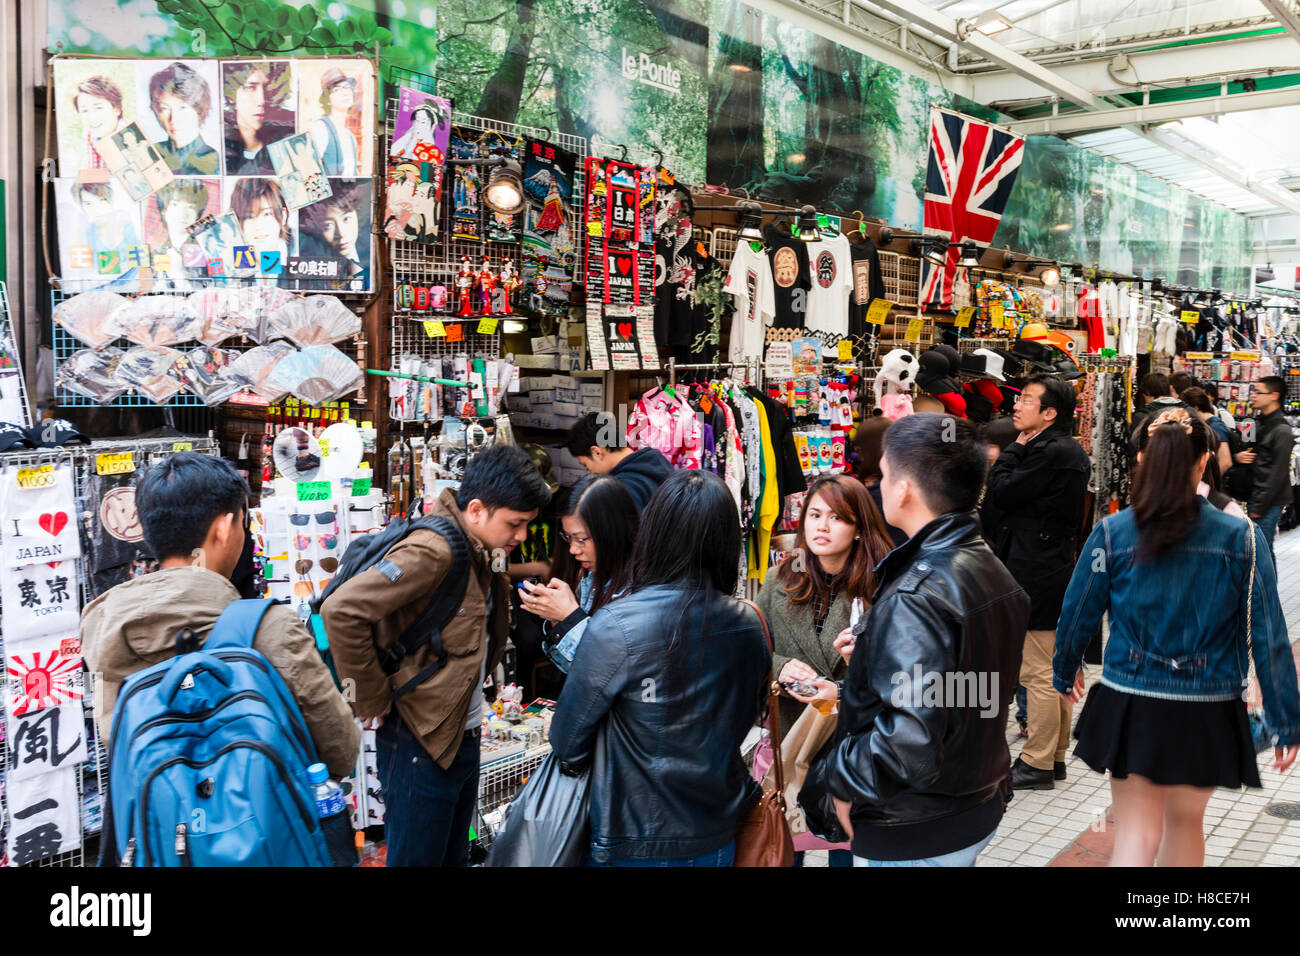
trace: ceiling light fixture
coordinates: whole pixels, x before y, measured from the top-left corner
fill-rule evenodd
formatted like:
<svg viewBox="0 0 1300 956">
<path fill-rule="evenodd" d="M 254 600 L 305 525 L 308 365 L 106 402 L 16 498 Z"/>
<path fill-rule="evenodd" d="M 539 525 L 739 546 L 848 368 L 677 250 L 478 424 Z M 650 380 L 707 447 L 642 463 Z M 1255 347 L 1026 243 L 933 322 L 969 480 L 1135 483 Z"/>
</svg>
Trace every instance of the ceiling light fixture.
<svg viewBox="0 0 1300 956">
<path fill-rule="evenodd" d="M 1013 28 L 1013 23 L 1004 15 L 996 10 L 989 10 L 979 15 L 974 24 L 974 28 L 986 36 L 993 35 Z"/>
</svg>

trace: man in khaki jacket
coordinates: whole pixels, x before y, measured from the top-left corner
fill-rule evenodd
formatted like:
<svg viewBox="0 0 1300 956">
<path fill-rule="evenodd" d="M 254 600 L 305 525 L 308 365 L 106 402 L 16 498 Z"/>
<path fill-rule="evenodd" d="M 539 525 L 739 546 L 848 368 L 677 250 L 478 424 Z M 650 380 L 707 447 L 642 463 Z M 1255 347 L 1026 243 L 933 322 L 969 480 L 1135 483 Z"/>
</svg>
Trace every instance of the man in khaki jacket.
<svg viewBox="0 0 1300 956">
<path fill-rule="evenodd" d="M 451 550 L 445 538 L 432 531 L 417 529 L 391 548 L 383 560 L 340 586 L 323 605 L 322 614 L 339 675 L 354 682 L 356 714 L 363 719 L 384 717 L 377 734 L 378 768 L 384 792 L 387 865 L 464 866 L 468 861 L 468 834 L 478 795 L 480 728 L 485 706 L 483 687 L 485 677 L 500 661 L 508 630 L 509 608 L 507 554 L 527 536 L 527 525 L 550 500 L 549 488 L 526 454 L 514 446 L 497 445 L 471 459 L 457 493 L 446 489 L 425 513 L 449 518 L 465 535 L 471 566 L 462 607 L 440 633 L 447 663 L 394 701 L 394 689 L 403 687 L 437 658 L 427 643 L 408 655 L 390 677 L 379 663 L 379 650 L 388 650 L 434 598 L 450 567 Z"/>
<path fill-rule="evenodd" d="M 248 487 L 229 462 L 202 454 L 178 453 L 146 471 L 136 490 L 136 504 L 147 546 L 160 559 L 161 569 L 112 588 L 89 605 L 83 613 L 80 630 L 83 656 L 96 685 L 100 732 L 107 736 L 112 711 L 122 684 L 132 674 L 175 656 L 176 633 L 188 626 L 204 643 L 225 606 L 241 597 L 229 579 L 244 548 Z M 291 609 L 277 605 L 267 609 L 252 644 L 276 668 L 299 707 L 318 754 L 335 779 L 351 775 L 360 749 L 361 733 L 316 647 L 315 640 Z"/>
</svg>

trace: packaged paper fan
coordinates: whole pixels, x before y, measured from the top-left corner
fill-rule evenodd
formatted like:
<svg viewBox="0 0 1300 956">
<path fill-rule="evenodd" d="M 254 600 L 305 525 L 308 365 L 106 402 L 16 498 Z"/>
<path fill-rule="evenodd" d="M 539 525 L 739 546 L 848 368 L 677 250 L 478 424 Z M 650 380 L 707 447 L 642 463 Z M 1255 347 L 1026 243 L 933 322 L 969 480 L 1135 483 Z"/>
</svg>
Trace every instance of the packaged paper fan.
<svg viewBox="0 0 1300 956">
<path fill-rule="evenodd" d="M 143 295 L 127 301 L 116 309 L 109 321 L 119 334 L 137 345 L 167 347 L 197 340 L 202 324 L 184 296 L 155 296 Z"/>
<path fill-rule="evenodd" d="M 297 352 L 290 344 L 283 342 L 274 342 L 269 344 L 256 347 L 242 354 L 219 373 L 221 378 L 239 388 L 247 388 L 274 404 L 290 392 L 290 387 L 281 387 L 269 379 L 279 363 Z"/>
<path fill-rule="evenodd" d="M 119 381 L 132 385 L 139 392 L 158 404 L 163 404 L 183 388 L 182 370 L 186 359 L 182 353 L 173 348 L 156 346 L 143 346 L 130 349 L 119 360 L 115 374 Z"/>
<path fill-rule="evenodd" d="M 244 324 L 243 334 L 260 343 L 265 341 L 270 337 L 267 327 L 269 317 L 278 310 L 300 297 L 273 286 L 249 286 L 238 290 L 239 298 L 239 313 Z"/>
<path fill-rule="evenodd" d="M 220 374 L 240 356 L 238 351 L 205 346 L 193 349 L 186 353 L 187 364 L 183 367 L 183 378 L 186 386 L 208 406 L 214 406 L 222 403 L 239 391 L 239 387 Z"/>
<path fill-rule="evenodd" d="M 240 289 L 219 287 L 203 289 L 192 294 L 186 299 L 201 324 L 197 340 L 208 346 L 215 346 L 232 337 L 250 334 L 250 322 L 242 315 L 243 297 Z"/>
<path fill-rule="evenodd" d="M 55 385 L 103 404 L 109 403 L 128 390 L 129 386 L 116 378 L 115 373 L 118 362 L 124 354 L 120 349 L 109 347 L 101 350 L 84 349 L 75 353 L 61 363 L 56 376 Z"/>
<path fill-rule="evenodd" d="M 268 325 L 270 336 L 287 338 L 302 348 L 319 345 L 326 345 L 346 340 L 361 331 L 362 319 L 332 295 L 313 295 L 291 301 L 270 314 Z"/>
<path fill-rule="evenodd" d="M 92 291 L 79 294 L 63 301 L 53 311 L 53 320 L 70 334 L 93 349 L 102 349 L 120 337 L 109 321 L 110 316 L 120 307 L 129 301 L 124 297 L 108 291 Z"/>
<path fill-rule="evenodd" d="M 337 399 L 361 387 L 363 374 L 356 362 L 331 344 L 306 348 L 288 357 L 277 366 L 272 376 L 276 386 L 283 388 L 309 404 L 317 405 Z"/>
</svg>

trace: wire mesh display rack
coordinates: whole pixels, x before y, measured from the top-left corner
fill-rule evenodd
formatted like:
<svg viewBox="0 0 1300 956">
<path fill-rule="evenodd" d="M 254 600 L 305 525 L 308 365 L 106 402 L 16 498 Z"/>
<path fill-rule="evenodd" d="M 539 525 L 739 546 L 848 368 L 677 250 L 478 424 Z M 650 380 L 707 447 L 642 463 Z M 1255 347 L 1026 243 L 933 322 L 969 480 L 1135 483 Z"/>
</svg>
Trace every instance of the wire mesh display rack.
<svg viewBox="0 0 1300 956">
<path fill-rule="evenodd" d="M 23 418 L 21 422 L 14 422 L 30 428 L 32 421 L 31 405 L 28 397 L 17 338 L 14 332 L 6 284 L 0 280 L 0 353 L 8 357 L 0 367 L 0 375 L 8 376 L 15 373 L 17 386 L 18 398 L 22 406 Z"/>
<path fill-rule="evenodd" d="M 511 316 L 498 316 L 497 330 L 491 334 L 477 332 L 481 317 L 458 319 L 453 313 L 455 277 L 466 255 L 475 267 L 485 254 L 498 263 L 507 257 L 514 263 L 517 274 L 523 275 L 523 243 L 503 243 L 487 239 L 477 240 L 453 239 L 450 232 L 451 206 L 451 166 L 444 175 L 442 208 L 439 215 L 440 236 L 431 244 L 388 238 L 392 290 L 385 299 L 390 325 L 390 350 L 393 363 L 408 353 L 422 358 L 447 357 L 462 354 L 497 357 L 502 349 L 501 321 Z M 573 282 L 582 282 L 582 198 L 585 190 L 585 161 L 588 154 L 588 141 L 582 137 L 456 112 L 451 121 L 460 128 L 481 133 L 496 132 L 509 139 L 544 139 L 576 155 L 574 183 L 566 215 L 568 229 L 574 243 Z M 401 286 L 442 286 L 449 290 L 449 309 L 416 311 L 411 304 L 399 300 Z M 432 320 L 460 324 L 463 337 L 454 341 L 448 336 L 433 337 L 425 333 L 424 322 Z M 393 95 L 388 98 L 386 112 L 387 130 L 385 156 L 390 152 L 398 109 L 398 97 Z M 390 83 L 404 82 L 407 75 L 390 75 Z M 427 83 L 416 88 L 427 89 Z"/>
<path fill-rule="evenodd" d="M 11 469 L 66 464 L 72 469 L 75 498 L 80 502 L 90 491 L 90 484 L 95 477 L 96 457 L 101 454 L 133 453 L 137 467 L 153 458 L 173 451 L 176 438 L 150 440 L 94 442 L 88 445 L 46 450 L 25 450 L 0 453 L 0 468 Z M 85 799 L 89 792 L 97 792 L 102 800 L 106 794 L 104 762 L 94 698 L 101 689 L 83 667 L 82 678 L 84 683 L 83 714 L 90 727 L 86 743 L 89 759 L 80 766 L 77 779 L 78 818 L 81 831 L 77 849 L 45 858 L 37 862 L 37 866 L 85 866 L 86 839 L 100 832 L 100 825 L 88 827 Z M 85 563 L 87 554 L 77 560 L 79 598 L 83 608 L 93 599 Z M 7 734 L 0 734 L 0 797 L 5 795 L 10 755 Z M 7 847 L 12 830 L 9 824 L 12 808 L 0 799 L 0 847 Z M 220 454 L 211 438 L 186 438 L 192 451 L 212 455 Z M 6 662 L 3 606 L 0 606 L 0 662 Z M 0 727 L 7 727 L 6 694 L 0 695 Z M 102 801 L 99 818 L 102 822 Z"/>
<path fill-rule="evenodd" d="M 547 743 L 524 752 L 484 763 L 480 771 L 476 834 L 478 845 L 486 851 L 492 844 L 500 824 L 498 811 L 513 800 L 530 775 L 538 768 L 552 749 Z"/>
</svg>

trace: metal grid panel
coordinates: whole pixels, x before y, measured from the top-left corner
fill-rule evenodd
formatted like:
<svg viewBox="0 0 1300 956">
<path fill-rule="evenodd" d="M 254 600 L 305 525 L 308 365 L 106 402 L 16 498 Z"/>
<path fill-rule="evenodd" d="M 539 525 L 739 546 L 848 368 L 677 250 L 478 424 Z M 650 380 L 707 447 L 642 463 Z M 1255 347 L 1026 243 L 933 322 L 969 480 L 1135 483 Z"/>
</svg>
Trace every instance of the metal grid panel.
<svg viewBox="0 0 1300 956">
<path fill-rule="evenodd" d="M 79 501 L 89 490 L 89 484 L 95 476 L 94 464 L 97 454 L 131 451 L 137 455 L 137 461 L 170 452 L 175 438 L 127 442 L 99 441 L 86 446 L 51 450 L 26 450 L 0 453 L 0 464 L 7 468 L 29 467 L 66 462 L 71 465 L 74 485 L 74 495 Z M 100 796 L 102 821 L 102 803 L 106 791 L 104 784 L 103 748 L 99 743 L 99 725 L 94 714 L 94 704 L 83 699 L 83 718 L 91 721 L 93 740 L 87 740 L 88 761 L 81 766 L 77 781 L 78 816 L 79 826 L 83 825 L 82 805 L 91 780 Z M 37 866 L 47 867 L 85 866 L 85 839 L 97 832 L 83 829 L 79 848 L 38 861 Z M 92 600 L 84 556 L 76 562 L 78 573 L 78 589 L 82 608 Z M 209 438 L 185 439 L 192 444 L 193 451 L 214 456 L 220 454 L 216 444 Z M 4 781 L 8 764 L 7 737 L 0 734 L 0 796 L 5 792 Z M 7 728 L 6 701 L 8 694 L 0 695 L 0 726 Z M 3 633 L 3 608 L 0 608 L 0 663 L 5 661 Z M 3 808 L 4 812 L 0 819 L 0 829 L 8 826 L 8 808 Z M 83 670 L 83 678 L 89 681 L 91 677 Z M 5 830 L 5 842 L 9 833 Z"/>
<path fill-rule="evenodd" d="M 407 353 L 425 357 L 445 357 L 461 354 L 498 356 L 502 349 L 502 329 L 491 335 L 477 333 L 478 318 L 459 320 L 450 312 L 414 311 L 398 302 L 398 287 L 405 284 L 430 286 L 442 285 L 451 290 L 463 255 L 476 264 L 487 250 L 498 260 L 508 255 L 522 276 L 523 243 L 505 244 L 482 240 L 454 240 L 449 237 L 450 205 L 447 201 L 449 176 L 444 181 L 444 209 L 440 211 L 440 227 L 445 233 L 435 244 L 388 239 L 393 288 L 385 300 L 390 318 L 392 362 Z M 574 240 L 573 282 L 580 283 L 584 272 L 581 241 L 584 234 L 581 198 L 585 193 L 585 161 L 588 155 L 588 141 L 582 137 L 455 112 L 452 123 L 479 132 L 495 131 L 509 137 L 545 139 L 576 155 L 574 181 L 567 215 L 570 233 Z M 463 324 L 464 339 L 453 342 L 444 337 L 427 337 L 421 323 L 432 319 Z M 390 152 L 399 99 L 392 95 L 387 102 L 385 156 Z M 455 300 L 449 294 L 449 307 Z"/>
<path fill-rule="evenodd" d="M 23 407 L 24 421 L 17 423 L 29 428 L 32 424 L 32 411 L 26 388 L 18 342 L 13 330 L 6 283 L 0 280 L 0 343 L 5 345 L 16 369 L 19 397 Z M 0 747 L 4 742 L 0 741 Z"/>
<path fill-rule="evenodd" d="M 521 787 L 552 750 L 548 743 L 524 752 L 484 764 L 480 772 L 478 805 L 477 810 L 479 824 L 477 828 L 479 846 L 488 850 L 494 841 L 495 829 L 484 818 L 513 800 Z"/>
</svg>

